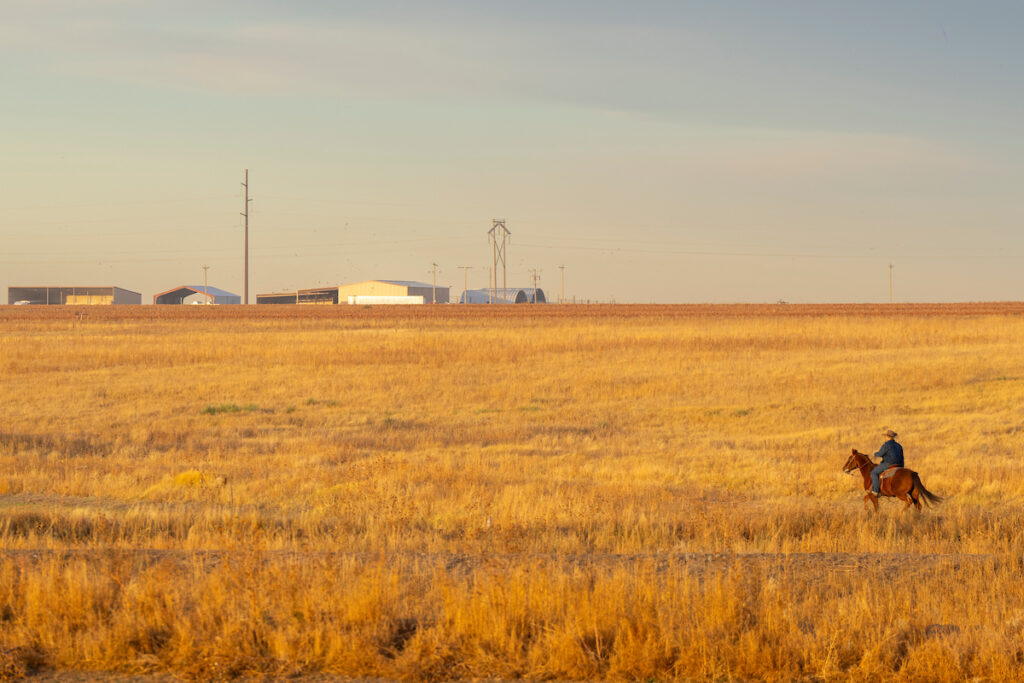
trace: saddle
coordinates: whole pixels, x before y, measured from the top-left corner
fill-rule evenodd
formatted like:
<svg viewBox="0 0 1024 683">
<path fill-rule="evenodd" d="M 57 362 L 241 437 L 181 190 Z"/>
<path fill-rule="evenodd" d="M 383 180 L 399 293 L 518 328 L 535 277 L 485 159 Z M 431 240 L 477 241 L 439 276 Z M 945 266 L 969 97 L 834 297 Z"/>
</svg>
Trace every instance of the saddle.
<svg viewBox="0 0 1024 683">
<path fill-rule="evenodd" d="M 897 473 L 905 467 L 891 465 L 879 475 L 879 479 L 880 495 L 887 496 L 893 495 L 887 484 L 889 479 L 890 479 Z"/>
<path fill-rule="evenodd" d="M 878 476 L 880 480 L 888 478 L 896 474 L 898 470 L 905 468 L 895 465 L 891 465 Z"/>
</svg>

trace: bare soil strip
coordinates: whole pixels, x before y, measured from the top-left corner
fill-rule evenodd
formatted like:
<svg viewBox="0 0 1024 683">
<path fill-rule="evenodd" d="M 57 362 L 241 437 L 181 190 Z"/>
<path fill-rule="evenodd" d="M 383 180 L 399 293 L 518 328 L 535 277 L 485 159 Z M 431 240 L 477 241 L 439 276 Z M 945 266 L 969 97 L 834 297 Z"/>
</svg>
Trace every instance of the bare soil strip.
<svg viewBox="0 0 1024 683">
<path fill-rule="evenodd" d="M 453 554 L 445 553 L 264 550 L 80 549 L 0 549 L 0 557 L 32 564 L 57 560 L 64 562 L 71 560 L 136 564 L 137 569 L 165 562 L 193 565 L 197 562 L 210 567 L 241 560 L 280 565 L 316 564 L 328 566 L 339 562 L 414 568 L 423 571 L 442 569 L 455 574 L 500 571 L 514 567 L 537 566 L 590 570 L 616 569 L 625 567 L 662 573 L 683 572 L 698 574 L 715 573 L 736 569 L 745 571 L 756 570 L 769 574 L 812 571 L 877 572 L 885 574 L 957 570 L 962 566 L 988 563 L 1003 564 L 1007 562 L 1024 565 L 1024 561 L 987 554 L 842 553 L 813 552 L 807 553 L 718 553 L 680 552 L 625 554 L 594 553 L 577 555 L 542 554 Z"/>
</svg>

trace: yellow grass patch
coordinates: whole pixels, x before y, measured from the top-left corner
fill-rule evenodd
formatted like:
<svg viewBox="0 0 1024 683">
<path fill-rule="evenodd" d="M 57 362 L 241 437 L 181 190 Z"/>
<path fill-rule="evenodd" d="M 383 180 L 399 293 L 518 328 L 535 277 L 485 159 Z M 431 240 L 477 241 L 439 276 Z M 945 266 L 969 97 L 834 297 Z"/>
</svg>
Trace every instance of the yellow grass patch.
<svg viewBox="0 0 1024 683">
<path fill-rule="evenodd" d="M 1018 558 L 1024 554 L 1024 493 L 1020 443 L 1024 421 L 1024 318 L 1017 306 L 865 308 L 759 307 L 447 307 L 403 311 L 320 306 L 316 310 L 102 310 L 76 325 L 63 309 L 0 310 L 0 677 L 51 668 L 166 673 L 218 679 L 251 674 L 329 673 L 423 680 L 458 678 L 943 680 L 1020 678 L 1024 629 Z M 919 516 L 885 500 L 877 518 L 864 513 L 860 481 L 839 472 L 851 448 L 876 451 L 886 427 L 900 431 L 908 463 L 945 502 Z"/>
</svg>

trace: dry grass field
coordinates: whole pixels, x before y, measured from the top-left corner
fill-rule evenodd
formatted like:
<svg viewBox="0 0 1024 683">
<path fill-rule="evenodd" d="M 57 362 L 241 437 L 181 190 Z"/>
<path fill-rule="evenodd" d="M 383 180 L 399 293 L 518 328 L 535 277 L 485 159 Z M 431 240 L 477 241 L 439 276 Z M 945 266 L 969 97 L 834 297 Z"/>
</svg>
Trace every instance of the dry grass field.
<svg viewBox="0 0 1024 683">
<path fill-rule="evenodd" d="M 330 674 L 415 680 L 479 679 L 632 680 L 1024 680 L 1024 305 L 952 306 L 592 306 L 0 308 L 0 679 L 57 671 L 166 674 L 193 679 Z M 945 502 L 919 515 L 888 499 L 874 517 L 862 506 L 860 482 L 839 471 L 851 448 L 875 452 L 887 427 L 899 430 L 909 464 Z"/>
</svg>

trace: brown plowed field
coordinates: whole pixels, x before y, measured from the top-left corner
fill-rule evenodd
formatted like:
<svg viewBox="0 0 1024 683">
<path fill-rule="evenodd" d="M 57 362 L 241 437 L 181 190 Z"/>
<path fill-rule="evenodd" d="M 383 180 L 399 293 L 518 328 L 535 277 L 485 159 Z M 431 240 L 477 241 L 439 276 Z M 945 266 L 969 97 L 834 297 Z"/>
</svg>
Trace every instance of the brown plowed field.
<svg viewBox="0 0 1024 683">
<path fill-rule="evenodd" d="M 415 321 L 440 317 L 457 320 L 522 319 L 543 319 L 553 317 L 566 317 L 669 320 L 673 318 L 816 317 L 841 316 L 867 317 L 944 316 L 1024 316 L 1024 302 L 972 302 L 964 303 L 863 304 L 558 304 L 489 306 L 485 305 L 393 306 L 307 305 L 194 306 L 156 305 L 127 306 L 0 306 L 0 320 L 28 320 L 58 318 L 87 318 L 91 320 L 206 319 L 353 319 Z"/>
</svg>

